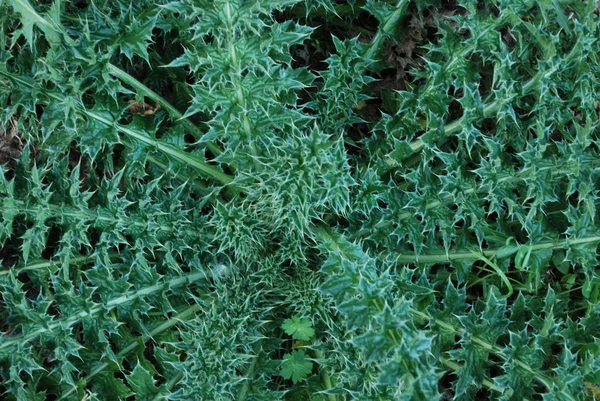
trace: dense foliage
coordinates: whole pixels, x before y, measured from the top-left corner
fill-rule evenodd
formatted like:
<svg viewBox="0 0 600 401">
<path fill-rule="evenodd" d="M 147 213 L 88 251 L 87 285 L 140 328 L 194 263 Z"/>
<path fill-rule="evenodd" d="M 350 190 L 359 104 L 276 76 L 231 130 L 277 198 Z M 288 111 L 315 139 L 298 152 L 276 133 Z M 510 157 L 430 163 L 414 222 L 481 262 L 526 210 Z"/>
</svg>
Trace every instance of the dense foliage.
<svg viewBox="0 0 600 401">
<path fill-rule="evenodd" d="M 599 177 L 600 14 L 594 1 L 559 0 L 407 1 L 264 0 L 94 1 L 0 0 L 0 257 L 0 392 L 4 400 L 330 400 L 590 400 L 600 398 L 600 302 L 598 197 Z"/>
</svg>

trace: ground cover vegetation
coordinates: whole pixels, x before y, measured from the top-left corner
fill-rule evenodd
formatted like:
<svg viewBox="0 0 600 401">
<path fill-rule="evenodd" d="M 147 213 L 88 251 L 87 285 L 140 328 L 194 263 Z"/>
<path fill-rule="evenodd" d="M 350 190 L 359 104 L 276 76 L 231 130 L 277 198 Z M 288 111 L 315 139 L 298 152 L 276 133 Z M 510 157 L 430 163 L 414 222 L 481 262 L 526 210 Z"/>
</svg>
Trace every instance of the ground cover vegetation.
<svg viewBox="0 0 600 401">
<path fill-rule="evenodd" d="M 600 237 L 598 220 L 600 52 L 599 12 L 595 1 L 548 0 L 376 1 L 293 0 L 67 1 L 0 0 L 0 255 L 0 392 L 3 400 L 314 400 L 590 400 L 600 398 L 600 280 L 597 253 Z"/>
</svg>

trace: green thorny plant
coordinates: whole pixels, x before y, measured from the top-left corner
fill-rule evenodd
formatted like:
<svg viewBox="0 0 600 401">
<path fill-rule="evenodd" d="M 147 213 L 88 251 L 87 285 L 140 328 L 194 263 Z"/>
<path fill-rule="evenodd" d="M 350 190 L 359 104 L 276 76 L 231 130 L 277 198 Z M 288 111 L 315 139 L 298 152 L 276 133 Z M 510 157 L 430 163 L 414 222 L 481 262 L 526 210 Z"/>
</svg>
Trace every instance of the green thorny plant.
<svg viewBox="0 0 600 401">
<path fill-rule="evenodd" d="M 12 157 L 1 167 L 0 392 L 5 400 L 449 400 L 592 400 L 600 380 L 600 282 L 597 257 L 600 229 L 596 216 L 600 165 L 598 130 L 600 18 L 594 1 L 544 0 L 500 0 L 443 2 L 298 0 L 62 1 L 0 0 L 0 151 L 12 146 Z M 401 81 L 393 79 L 406 38 L 415 38 L 412 68 Z M 299 63 L 297 49 L 307 49 L 315 62 Z"/>
</svg>

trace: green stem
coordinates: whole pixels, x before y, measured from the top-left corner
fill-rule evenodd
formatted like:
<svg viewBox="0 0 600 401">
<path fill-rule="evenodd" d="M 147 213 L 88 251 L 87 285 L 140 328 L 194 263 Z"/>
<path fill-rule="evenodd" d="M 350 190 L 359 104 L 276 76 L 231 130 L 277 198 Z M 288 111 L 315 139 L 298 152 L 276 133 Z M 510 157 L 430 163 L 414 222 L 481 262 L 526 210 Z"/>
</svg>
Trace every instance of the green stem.
<svg viewBox="0 0 600 401">
<path fill-rule="evenodd" d="M 375 55 L 379 53 L 384 42 L 385 37 L 389 35 L 393 30 L 394 26 L 397 25 L 401 17 L 405 14 L 407 7 L 409 3 L 409 0 L 399 0 L 395 7 L 395 9 L 387 20 L 380 26 L 364 57 L 368 59 L 373 59 Z"/>
<path fill-rule="evenodd" d="M 259 353 L 262 347 L 263 340 L 259 340 L 253 347 L 254 356 L 249 368 L 246 374 L 244 382 L 240 388 L 236 401 L 245 401 L 249 391 L 251 378 L 252 378 L 256 369 L 258 362 L 259 357 Z"/>
<path fill-rule="evenodd" d="M 458 364 L 452 361 L 442 357 L 439 358 L 440 362 L 451 369 L 457 371 L 461 369 L 462 367 Z M 488 379 L 484 379 L 483 378 L 482 383 L 483 384 L 490 389 L 500 393 L 504 393 L 504 389 L 497 386 L 492 382 Z M 529 399 L 524 398 L 523 401 L 527 401 Z"/>
<path fill-rule="evenodd" d="M 319 366 L 320 373 L 323 386 L 326 390 L 330 390 L 334 388 L 331 381 L 331 377 L 329 373 L 327 368 L 323 366 Z M 324 360 L 324 356 L 323 352 L 319 350 L 314 351 L 316 359 Z M 328 393 L 327 396 L 328 401 L 337 401 L 337 397 L 333 394 Z"/>
<path fill-rule="evenodd" d="M 156 327 L 150 332 L 148 336 L 142 336 L 142 342 L 136 339 L 131 342 L 116 354 L 116 358 L 122 358 L 127 354 L 139 346 L 155 336 L 168 329 L 181 323 L 181 321 L 192 315 L 194 315 L 201 309 L 202 305 L 196 304 L 189 307 L 182 312 Z M 109 362 L 103 362 L 98 365 L 84 378 L 82 380 L 80 385 L 83 387 L 87 383 L 95 376 L 100 373 L 109 366 Z M 59 399 L 59 401 L 65 399 L 78 389 L 74 387 L 65 392 Z"/>
<path fill-rule="evenodd" d="M 416 316 L 434 323 L 440 327 L 453 333 L 464 337 L 466 333 L 464 329 L 456 327 L 450 323 L 440 319 L 436 319 L 426 312 L 421 311 L 411 308 L 411 313 Z M 541 372 L 533 370 L 528 364 L 514 357 L 514 362 L 520 367 L 532 375 L 542 384 L 549 389 L 553 389 L 553 380 Z M 485 349 L 495 354 L 504 360 L 509 359 L 502 353 L 502 349 L 495 344 L 491 344 L 477 336 L 470 336 L 470 340 Z M 568 396 L 568 400 L 573 400 L 572 397 Z"/>
<path fill-rule="evenodd" d="M 189 182 L 193 185 L 197 193 L 204 195 L 209 195 L 210 191 L 205 182 L 200 180 L 198 177 L 186 177 L 184 181 Z M 161 169 L 166 171 L 168 169 L 168 165 L 159 160 L 155 157 L 151 155 L 147 155 L 146 157 L 148 161 L 149 161 L 153 164 Z M 126 141 L 122 141 L 123 145 L 127 147 L 132 150 L 134 150 L 134 145 Z"/>
<path fill-rule="evenodd" d="M 115 129 L 133 139 L 138 140 L 146 144 L 154 147 L 182 163 L 193 167 L 197 170 L 227 186 L 227 190 L 230 197 L 234 197 L 240 193 L 240 189 L 235 185 L 231 184 L 233 181 L 233 177 L 229 176 L 218 169 L 199 160 L 186 152 L 156 140 L 140 132 L 135 131 L 114 122 L 90 110 L 82 109 L 83 114 L 109 127 L 115 127 Z M 35 88 L 35 82 L 26 80 L 12 74 L 0 67 L 0 75 L 4 76 L 15 82 L 30 88 Z M 65 102 L 66 96 L 64 95 L 52 92 L 47 92 L 46 95 L 58 102 Z"/>
<path fill-rule="evenodd" d="M 339 244 L 336 238 L 337 236 L 330 228 L 323 225 L 315 226 L 314 232 L 319 239 L 328 246 L 329 250 L 340 254 L 343 258 L 351 260 L 352 259 Z M 464 329 L 455 327 L 451 324 L 439 319 L 435 319 L 429 314 L 411 307 L 409 312 L 417 318 L 432 322 L 445 329 L 462 336 L 467 335 Z M 539 244 L 531 246 L 534 249 L 548 249 L 560 247 L 570 244 L 577 244 L 600 241 L 600 236 L 597 236 L 568 241 L 566 240 Z M 523 361 L 515 358 L 515 362 L 523 369 L 532 375 L 542 384 L 550 390 L 554 388 L 553 380 L 541 372 L 535 370 Z M 476 336 L 470 336 L 470 340 L 487 350 L 505 360 L 508 358 L 503 355 L 501 348 L 494 344 L 491 344 Z M 475 255 L 471 252 L 465 252 L 461 254 L 461 258 L 477 259 L 479 255 Z M 448 255 L 440 256 L 435 255 L 436 261 L 430 263 L 437 263 L 447 261 Z M 483 253 L 489 257 L 494 256 L 497 250 L 490 250 Z M 572 397 L 566 393 L 562 392 L 568 401 L 574 401 Z M 413 256 L 411 262 L 415 261 L 416 257 Z M 377 302 L 375 301 L 376 306 L 381 309 Z M 399 261 L 398 263 L 404 263 Z"/>
<path fill-rule="evenodd" d="M 462 117 L 455 121 L 448 124 L 444 127 L 444 131 L 443 135 L 447 137 L 459 132 L 462 128 L 464 118 Z M 501 100 L 497 100 L 484 107 L 483 112 L 483 117 L 488 117 L 495 114 L 499 110 L 503 103 Z M 424 141 L 420 138 L 410 143 L 410 148 L 413 153 L 421 150 L 424 146 Z M 398 166 L 402 163 L 402 160 L 397 160 L 390 157 L 386 157 L 385 161 L 388 166 L 388 171 Z"/>
<path fill-rule="evenodd" d="M 101 313 L 107 313 L 111 310 L 121 305 L 128 303 L 137 299 L 161 292 L 172 288 L 181 287 L 185 285 L 190 285 L 201 280 L 205 280 L 209 278 L 207 272 L 197 272 L 188 275 L 172 279 L 164 283 L 155 285 L 131 292 L 112 299 L 100 305 L 78 313 L 66 318 L 54 320 L 45 326 L 21 336 L 12 338 L 6 341 L 0 342 L 0 350 L 13 346 L 18 344 L 22 346 L 41 335 L 52 332 L 57 329 L 66 329 L 76 324 L 84 318 L 92 317 Z"/>
<path fill-rule="evenodd" d="M 163 109 L 167 110 L 172 117 L 178 121 L 197 138 L 201 137 L 205 134 L 188 119 L 184 117 L 182 113 L 169 103 L 161 96 L 137 80 L 126 72 L 111 64 L 108 64 L 107 68 L 109 73 L 135 89 L 138 94 L 145 96 L 160 104 Z M 223 152 L 219 147 L 212 143 L 207 143 L 207 147 L 215 156 L 219 155 Z"/>
<path fill-rule="evenodd" d="M 35 23 L 46 35 L 49 39 L 58 40 L 58 35 L 63 33 L 58 29 L 50 22 L 41 16 L 31 5 L 28 0 L 8 0 L 8 2 L 13 8 L 17 12 L 21 13 L 22 16 L 26 16 L 31 19 L 33 19 Z"/>
<path fill-rule="evenodd" d="M 442 253 L 443 252 L 417 255 L 400 255 L 394 259 L 399 264 L 424 264 L 447 263 L 456 260 L 473 260 L 480 259 L 470 250 L 457 250 L 450 254 Z M 577 239 L 544 242 L 531 246 L 532 251 L 547 249 L 557 249 L 562 248 L 568 245 L 575 245 L 596 242 L 600 242 L 600 236 L 591 236 Z M 488 258 L 493 258 L 501 248 L 485 250 L 482 254 Z"/>
<path fill-rule="evenodd" d="M 47 269 L 51 269 L 55 267 L 59 262 L 47 261 L 39 261 L 37 262 L 31 263 L 21 267 L 9 269 L 0 270 L 0 276 L 2 276 L 10 274 L 17 275 L 25 271 Z M 83 264 L 94 259 L 94 255 L 88 255 L 86 256 L 82 256 L 74 257 L 70 259 L 71 263 L 76 264 Z M 113 254 L 116 256 L 116 253 Z"/>
<path fill-rule="evenodd" d="M 63 209 L 63 207 L 53 204 L 45 204 L 44 206 L 56 213 L 48 218 L 59 216 L 72 218 L 83 222 L 88 221 L 100 221 L 109 224 L 116 224 L 120 223 L 124 226 L 135 226 L 145 230 L 148 224 L 134 220 L 125 220 L 104 215 L 100 212 L 104 209 L 96 207 L 95 211 L 89 210 L 78 210 L 75 212 L 70 212 Z M 16 215 L 29 215 L 34 217 L 38 216 L 40 210 L 33 208 L 29 209 L 24 201 L 13 199 L 15 206 L 21 205 L 23 206 L 15 209 L 4 206 L 3 213 L 12 212 Z M 174 232 L 173 226 L 161 225 L 156 228 L 168 233 Z M 187 230 L 182 233 L 191 236 L 197 236 L 199 232 L 192 230 Z M 7 274 L 0 271 L 0 275 Z M 208 233 L 203 233 L 203 235 L 211 235 Z"/>
<path fill-rule="evenodd" d="M 237 54 L 235 43 L 234 22 L 231 13 L 231 7 L 228 0 L 225 4 L 225 10 L 227 30 L 226 34 L 227 38 L 228 50 L 235 70 L 232 77 L 233 84 L 236 90 L 236 99 L 240 107 L 241 129 L 250 147 L 250 153 L 254 161 L 254 165 L 258 172 L 263 169 L 257 160 L 258 152 L 254 144 L 250 120 L 248 116 L 247 100 L 243 92 L 241 83 L 242 69 Z"/>
<path fill-rule="evenodd" d="M 115 123 L 89 110 L 84 110 L 84 113 L 88 116 L 108 126 L 113 126 L 119 131 L 125 134 L 129 137 L 140 141 L 146 144 L 157 148 L 165 154 L 174 158 L 185 164 L 187 164 L 195 168 L 201 172 L 215 179 L 225 185 L 230 184 L 234 179 L 218 169 L 198 160 L 187 153 L 181 150 L 156 140 L 140 132 L 135 131 L 121 125 Z"/>
<path fill-rule="evenodd" d="M 540 173 L 550 171 L 552 179 L 568 174 L 570 171 L 567 169 L 561 169 L 553 164 L 535 169 L 531 167 L 526 168 L 520 171 L 514 176 L 507 176 L 497 179 L 494 185 L 516 182 L 524 180 L 533 172 Z M 379 231 L 390 227 L 397 222 L 386 220 L 374 225 L 372 229 L 364 229 L 357 231 L 350 236 L 350 239 L 354 240 L 370 233 L 374 230 Z M 425 211 L 436 208 L 446 203 L 451 203 L 455 198 L 453 194 L 449 194 L 442 197 L 438 200 L 427 203 L 425 207 Z M 477 185 L 472 188 L 465 189 L 459 194 L 466 196 L 477 193 L 488 192 L 488 187 Z M 396 219 L 400 221 L 408 219 L 414 216 L 414 212 L 405 212 L 397 215 Z M 586 161 L 592 164 L 598 164 L 600 161 L 597 158 Z M 600 173 L 600 166 L 592 170 Z"/>
<path fill-rule="evenodd" d="M 548 70 L 540 71 L 525 83 L 522 88 L 522 94 L 525 95 L 530 93 L 543 78 L 547 78 L 559 69 L 559 65 L 556 65 Z M 483 116 L 488 117 L 492 116 L 499 111 L 503 104 L 511 99 L 497 99 L 483 108 Z M 449 136 L 461 130 L 463 122 L 462 116 L 461 118 L 444 126 L 444 136 Z M 420 150 L 424 147 L 424 143 L 422 139 L 417 139 L 410 144 L 410 148 L 414 153 Z M 398 160 L 387 157 L 385 161 L 390 169 L 400 165 L 403 160 Z M 570 60 L 575 53 L 576 48 L 573 48 L 566 59 Z M 467 49 L 467 51 L 461 56 L 465 57 L 471 51 Z"/>
<path fill-rule="evenodd" d="M 462 367 L 458 364 L 450 361 L 444 358 L 440 358 L 440 362 L 445 365 L 450 367 L 454 370 L 457 371 Z M 494 385 L 490 380 L 484 379 L 482 382 L 485 386 L 493 390 L 503 393 L 505 390 Z M 392 337 L 396 345 L 399 345 L 399 342 L 396 337 L 396 330 L 388 329 L 388 332 Z M 380 313 L 383 312 L 383 307 L 376 298 L 372 301 Z M 418 312 L 415 308 L 411 308 L 411 313 Z"/>
<path fill-rule="evenodd" d="M 175 118 L 179 121 L 191 132 L 196 134 L 196 137 L 201 137 L 204 133 L 187 119 L 174 107 L 159 95 L 124 71 L 109 63 L 107 67 L 110 74 L 136 89 L 141 94 L 148 97 L 157 102 Z M 48 35 L 61 35 L 66 38 L 68 38 L 56 24 L 49 21 L 36 12 L 36 11 L 27 0 L 15 0 L 10 2 L 15 10 L 34 18 L 38 26 Z M 222 154 L 222 150 L 213 143 L 207 143 L 208 149 L 216 155 Z M 68 44 L 75 44 L 70 39 Z"/>
</svg>

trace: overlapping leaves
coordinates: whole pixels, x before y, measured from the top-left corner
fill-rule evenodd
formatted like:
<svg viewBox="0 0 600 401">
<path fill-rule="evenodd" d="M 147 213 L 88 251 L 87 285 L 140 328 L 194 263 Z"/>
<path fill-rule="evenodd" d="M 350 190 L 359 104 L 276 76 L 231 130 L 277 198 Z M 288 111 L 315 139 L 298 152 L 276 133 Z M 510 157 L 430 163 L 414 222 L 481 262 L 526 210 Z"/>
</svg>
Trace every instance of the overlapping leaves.
<svg viewBox="0 0 600 401">
<path fill-rule="evenodd" d="M 465 1 L 450 12 L 435 2 L 352 2 L 376 20 L 376 31 L 330 39 L 321 71 L 294 68 L 293 49 L 304 45 L 320 27 L 307 27 L 284 13 L 298 1 L 136 2 L 33 2 L 17 0 L 1 3 L 0 125 L 14 124 L 24 145 L 17 147 L 20 157 L 1 169 L 1 242 L 3 254 L 0 357 L 1 390 L 10 400 L 62 399 L 124 399 L 135 393 L 139 399 L 296 399 L 300 393 L 318 399 L 432 400 L 448 394 L 455 398 L 579 400 L 599 380 L 597 248 L 600 238 L 596 212 L 598 195 L 598 14 L 594 3 Z M 369 92 L 386 73 L 380 62 L 384 41 L 399 43 L 406 12 L 425 19 L 433 12 L 447 13 L 435 34 L 423 35 L 421 68 L 408 73 L 400 91 L 383 88 L 374 126 L 357 116 L 376 93 Z M 306 13 L 337 13 L 345 8 L 327 1 L 305 3 Z M 293 350 L 277 327 L 298 340 L 313 342 Z M 132 103 L 149 104 L 153 112 L 143 116 L 130 110 Z M 301 311 L 315 327 L 302 320 L 283 320 Z"/>
</svg>

